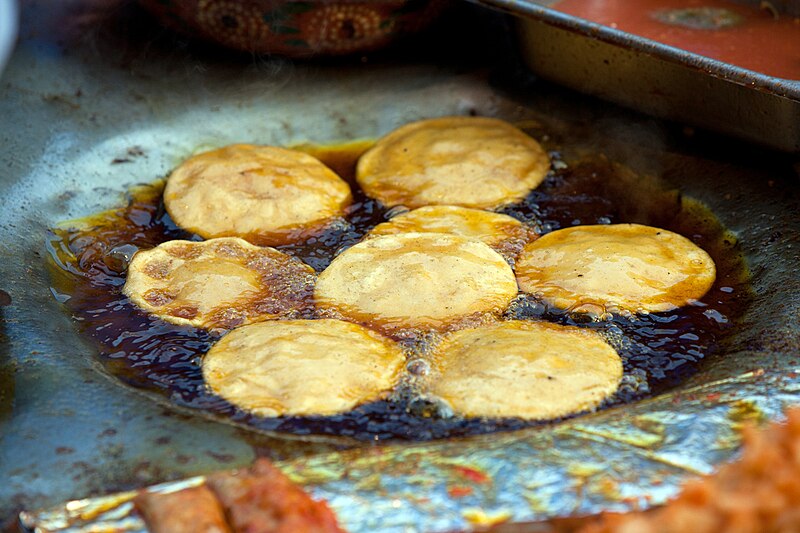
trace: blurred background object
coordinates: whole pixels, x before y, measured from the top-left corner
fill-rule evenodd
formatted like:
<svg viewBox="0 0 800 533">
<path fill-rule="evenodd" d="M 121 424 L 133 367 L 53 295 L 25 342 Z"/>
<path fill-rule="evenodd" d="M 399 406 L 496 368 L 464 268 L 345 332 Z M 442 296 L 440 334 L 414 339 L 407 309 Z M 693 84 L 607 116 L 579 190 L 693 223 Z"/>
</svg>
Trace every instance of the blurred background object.
<svg viewBox="0 0 800 533">
<path fill-rule="evenodd" d="M 449 0 L 380 0 L 364 1 L 342 0 L 315 0 L 311 1 L 291 0 L 140 0 L 141 4 L 161 20 L 163 24 L 184 34 L 199 37 L 231 48 L 249 52 L 275 54 L 291 57 L 307 57 L 321 55 L 343 55 L 374 50 L 386 46 L 398 38 L 421 30 L 443 10 Z"/>
<path fill-rule="evenodd" d="M 0 0 L 0 72 L 1 74 L 9 57 L 16 41 L 18 18 L 16 0 Z"/>
</svg>

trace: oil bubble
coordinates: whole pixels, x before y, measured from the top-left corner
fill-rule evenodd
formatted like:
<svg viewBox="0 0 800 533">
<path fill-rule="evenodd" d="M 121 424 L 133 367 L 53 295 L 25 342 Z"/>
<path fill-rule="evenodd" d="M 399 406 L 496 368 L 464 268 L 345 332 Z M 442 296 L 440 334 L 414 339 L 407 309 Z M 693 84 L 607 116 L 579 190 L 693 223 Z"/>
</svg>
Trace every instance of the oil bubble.
<svg viewBox="0 0 800 533">
<path fill-rule="evenodd" d="M 629 396 L 640 396 L 648 394 L 650 391 L 650 387 L 648 382 L 646 373 L 641 369 L 634 369 L 634 370 L 624 375 L 621 379 L 617 395 L 622 397 Z"/>
<path fill-rule="evenodd" d="M 711 309 L 703 311 L 703 315 L 712 320 L 713 320 L 719 324 L 727 324 L 729 321 L 727 317 L 718 311 Z"/>
<path fill-rule="evenodd" d="M 578 323 L 605 322 L 612 319 L 612 314 L 602 305 L 591 303 L 579 303 L 569 309 L 568 313 L 571 319 Z"/>
<path fill-rule="evenodd" d="M 422 359 L 413 359 L 407 363 L 406 367 L 409 373 L 415 376 L 425 376 L 429 374 L 430 370 L 430 366 L 428 362 Z"/>
<path fill-rule="evenodd" d="M 122 273 L 126 271 L 134 254 L 140 249 L 132 244 L 123 244 L 112 248 L 103 256 L 103 261 L 108 268 L 117 273 Z"/>
<path fill-rule="evenodd" d="M 454 414 L 451 408 L 447 404 L 437 397 L 427 397 L 419 396 L 408 402 L 407 412 L 414 415 L 425 418 L 438 418 L 443 419 L 452 418 Z"/>
<path fill-rule="evenodd" d="M 547 309 L 544 303 L 532 296 L 528 295 L 520 295 L 510 303 L 504 315 L 512 319 L 520 319 L 540 317 L 546 313 Z"/>
</svg>

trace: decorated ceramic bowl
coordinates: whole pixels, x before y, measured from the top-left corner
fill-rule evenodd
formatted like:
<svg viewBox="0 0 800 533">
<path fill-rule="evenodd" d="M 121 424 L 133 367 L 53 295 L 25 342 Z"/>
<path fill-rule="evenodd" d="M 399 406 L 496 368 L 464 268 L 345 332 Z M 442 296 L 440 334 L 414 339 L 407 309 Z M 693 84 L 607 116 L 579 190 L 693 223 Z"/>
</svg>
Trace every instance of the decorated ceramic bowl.
<svg viewBox="0 0 800 533">
<path fill-rule="evenodd" d="M 378 49 L 388 44 L 400 36 L 420 30 L 437 16 L 448 0 L 315 0 L 311 1 L 293 0 L 140 0 L 141 4 L 153 13 L 165 24 L 188 35 L 198 36 L 225 46 L 245 51 L 299 57 L 322 55 L 341 55 Z"/>
</svg>

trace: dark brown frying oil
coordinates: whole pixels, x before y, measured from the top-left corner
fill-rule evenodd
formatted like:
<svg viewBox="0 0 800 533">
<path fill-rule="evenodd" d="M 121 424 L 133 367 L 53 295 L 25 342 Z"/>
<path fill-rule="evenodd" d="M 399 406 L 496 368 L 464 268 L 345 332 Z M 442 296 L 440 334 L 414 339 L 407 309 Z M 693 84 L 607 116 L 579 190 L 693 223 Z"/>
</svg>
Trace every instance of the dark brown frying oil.
<svg viewBox="0 0 800 533">
<path fill-rule="evenodd" d="M 98 344 L 98 357 L 107 370 L 129 385 L 154 392 L 177 404 L 209 412 L 253 427 L 302 434 L 318 433 L 349 436 L 364 440 L 407 439 L 424 440 L 518 428 L 536 424 L 514 419 L 488 420 L 439 417 L 433 406 L 410 395 L 364 405 L 340 416 L 259 418 L 242 411 L 205 390 L 200 367 L 201 357 L 217 339 L 206 331 L 168 324 L 135 308 L 122 293 L 127 262 L 133 252 L 173 239 L 200 239 L 177 228 L 166 213 L 161 202 L 162 182 L 131 190 L 128 206 L 81 220 L 68 229 L 54 230 L 49 241 L 53 290 L 75 319 L 81 332 Z M 700 304 L 669 312 L 632 317 L 616 317 L 598 322 L 549 309 L 531 296 L 521 296 L 510 306 L 506 317 L 545 320 L 595 329 L 612 339 L 624 362 L 625 375 L 618 393 L 603 406 L 633 401 L 666 390 L 697 371 L 699 361 L 718 349 L 749 301 L 744 264 L 732 239 L 704 207 L 600 157 L 565 166 L 558 153 L 551 153 L 555 167 L 543 184 L 523 201 L 502 211 L 539 228 L 543 232 L 580 224 L 635 222 L 664 228 L 683 234 L 710 253 L 717 265 L 717 282 Z M 387 219 L 387 210 L 361 193 L 353 182 L 355 160 L 367 145 L 361 143 L 332 148 L 302 147 L 323 160 L 353 185 L 355 203 L 345 220 L 300 243 L 278 247 L 321 272 L 338 252 L 358 242 L 371 227 Z"/>
</svg>

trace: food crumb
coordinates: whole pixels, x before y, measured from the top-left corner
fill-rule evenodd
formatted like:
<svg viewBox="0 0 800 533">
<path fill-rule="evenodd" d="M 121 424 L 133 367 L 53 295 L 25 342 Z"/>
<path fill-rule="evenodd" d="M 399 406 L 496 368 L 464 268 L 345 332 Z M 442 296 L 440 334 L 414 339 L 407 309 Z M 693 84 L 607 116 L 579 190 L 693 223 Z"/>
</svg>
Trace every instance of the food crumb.
<svg viewBox="0 0 800 533">
<path fill-rule="evenodd" d="M 470 508 L 464 510 L 462 514 L 466 520 L 475 526 L 482 527 L 491 527 L 506 522 L 511 518 L 512 514 L 507 510 L 502 509 L 493 511 L 487 511 L 477 508 Z"/>
</svg>

